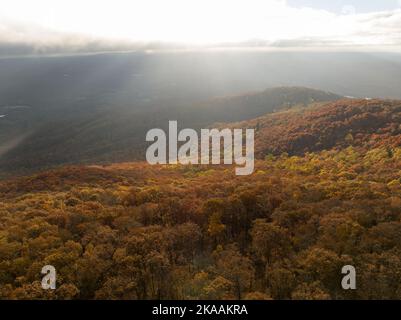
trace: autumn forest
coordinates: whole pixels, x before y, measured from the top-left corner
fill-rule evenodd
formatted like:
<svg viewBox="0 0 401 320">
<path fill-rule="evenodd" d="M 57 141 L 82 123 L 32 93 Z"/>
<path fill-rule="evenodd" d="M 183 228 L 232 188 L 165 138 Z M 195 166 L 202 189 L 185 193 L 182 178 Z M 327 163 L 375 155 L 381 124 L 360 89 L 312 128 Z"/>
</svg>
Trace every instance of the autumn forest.
<svg viewBox="0 0 401 320">
<path fill-rule="evenodd" d="M 224 126 L 255 128 L 255 169 L 252 175 L 239 177 L 235 175 L 233 167 L 222 165 L 182 165 L 152 166 L 142 161 L 86 165 L 66 165 L 14 177 L 6 177 L 0 181 L 0 298 L 5 299 L 333 299 L 401 299 L 401 101 L 390 100 L 342 99 L 332 102 L 315 102 L 297 105 L 241 122 L 233 122 Z M 41 267 L 52 264 L 57 270 L 57 289 L 46 291 L 41 288 Z M 341 267 L 352 264 L 357 270 L 357 290 L 344 290 L 341 286 Z"/>
</svg>

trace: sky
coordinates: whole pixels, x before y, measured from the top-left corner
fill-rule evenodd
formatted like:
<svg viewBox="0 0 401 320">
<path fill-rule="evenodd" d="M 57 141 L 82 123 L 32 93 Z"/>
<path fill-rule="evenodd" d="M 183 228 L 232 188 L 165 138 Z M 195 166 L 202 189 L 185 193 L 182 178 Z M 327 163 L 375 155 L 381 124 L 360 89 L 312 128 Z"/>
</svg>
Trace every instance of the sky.
<svg viewBox="0 0 401 320">
<path fill-rule="evenodd" d="M 342 46 L 348 47 L 373 46 L 380 48 L 401 47 L 401 0 L 236 0 L 34 0 L 0 0 L 0 46 L 31 45 L 37 47 L 61 46 L 84 47 L 89 43 L 147 43 L 151 42 L 166 43 L 178 43 L 190 45 L 230 45 L 259 44 L 276 47 L 319 47 Z"/>
<path fill-rule="evenodd" d="M 377 0 L 375 1 L 363 0 L 302 0 L 288 0 L 287 3 L 294 7 L 308 7 L 327 10 L 333 12 L 338 13 L 342 13 L 348 9 L 346 8 L 353 7 L 355 12 L 362 13 L 372 12 L 379 11 L 391 10 L 395 9 L 399 7 L 401 2 L 397 0 Z"/>
</svg>

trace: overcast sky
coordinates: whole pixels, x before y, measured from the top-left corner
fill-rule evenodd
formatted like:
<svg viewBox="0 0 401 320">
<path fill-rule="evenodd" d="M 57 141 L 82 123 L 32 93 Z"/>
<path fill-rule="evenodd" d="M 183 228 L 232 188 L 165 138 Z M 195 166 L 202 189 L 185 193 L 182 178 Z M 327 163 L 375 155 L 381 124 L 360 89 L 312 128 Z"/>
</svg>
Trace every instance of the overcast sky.
<svg viewBox="0 0 401 320">
<path fill-rule="evenodd" d="M 392 10 L 396 9 L 400 7 L 400 1 L 396 0 L 378 0 L 374 1 L 364 0 L 288 0 L 287 2 L 290 6 L 299 7 L 309 7 L 326 10 L 338 13 L 342 13 L 346 8 L 350 6 L 354 7 L 355 11 L 362 13 L 372 12 L 379 11 Z"/>
<path fill-rule="evenodd" d="M 245 0 L 34 0 L 0 0 L 0 45 L 14 44 L 80 46 L 91 40 L 104 39 L 108 41 L 131 42 L 168 42 L 202 45 L 209 45 L 225 43 L 240 43 L 259 40 L 264 44 L 277 47 L 340 46 L 354 47 L 359 46 L 373 46 L 379 48 L 397 47 L 401 45 L 401 0 Z"/>
</svg>

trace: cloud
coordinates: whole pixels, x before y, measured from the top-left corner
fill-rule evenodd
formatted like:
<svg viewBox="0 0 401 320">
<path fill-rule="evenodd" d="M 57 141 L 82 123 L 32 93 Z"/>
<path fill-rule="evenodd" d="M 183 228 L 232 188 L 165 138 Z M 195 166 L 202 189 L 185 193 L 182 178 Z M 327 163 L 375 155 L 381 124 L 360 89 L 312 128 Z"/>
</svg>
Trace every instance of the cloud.
<svg viewBox="0 0 401 320">
<path fill-rule="evenodd" d="M 338 14 L 320 9 L 291 7 L 283 0 L 128 0 L 88 0 L 84 1 L 72 0 L 0 0 L 1 11 L 0 26 L 0 54 L 10 54 L 88 52 L 158 48 L 180 48 L 188 45 L 205 46 L 253 46 L 292 47 L 374 46 L 381 47 L 401 45 L 401 9 L 388 11 L 358 14 L 353 7 L 345 7 L 342 13 Z"/>
</svg>

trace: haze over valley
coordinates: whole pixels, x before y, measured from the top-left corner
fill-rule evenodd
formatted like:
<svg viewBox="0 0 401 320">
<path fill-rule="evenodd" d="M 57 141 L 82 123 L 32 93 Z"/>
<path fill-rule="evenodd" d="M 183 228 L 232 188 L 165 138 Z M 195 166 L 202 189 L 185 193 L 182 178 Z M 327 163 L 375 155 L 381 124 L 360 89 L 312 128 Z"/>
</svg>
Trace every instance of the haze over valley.
<svg viewBox="0 0 401 320">
<path fill-rule="evenodd" d="M 83 55 L 64 57 L 40 57 L 0 59 L 0 120 L 0 168 L 3 173 L 10 170 L 30 171 L 51 166 L 69 163 L 95 163 L 143 159 L 145 144 L 144 138 L 147 131 L 154 127 L 166 127 L 168 120 L 177 119 L 183 127 L 199 128 L 217 122 L 227 122 L 248 120 L 289 105 L 334 99 L 343 96 L 359 98 L 400 98 L 401 76 L 401 57 L 395 53 L 317 52 L 250 52 L 209 52 L 133 53 Z M 304 91 L 290 90 L 294 87 L 314 88 L 323 92 Z M 287 91 L 283 89 L 269 90 L 263 95 L 266 88 L 288 87 Z M 338 95 L 331 95 L 324 92 L 331 92 Z"/>
</svg>

